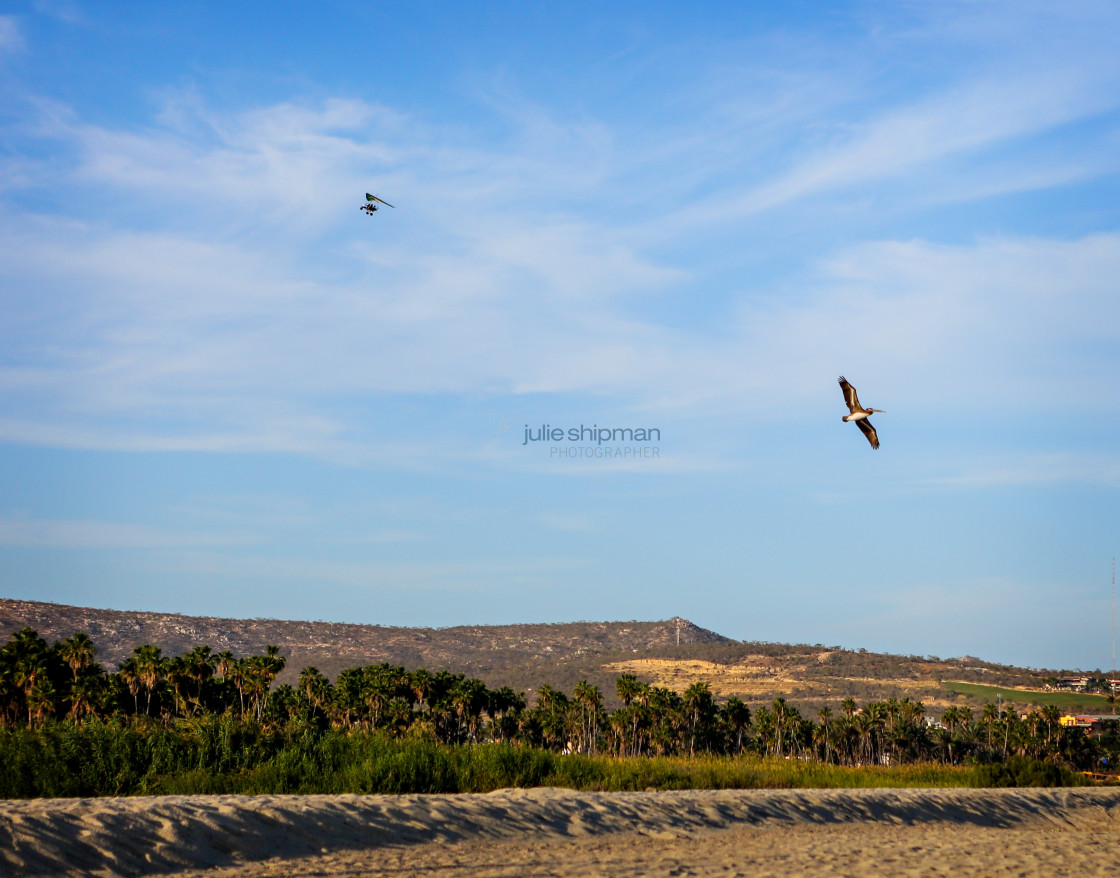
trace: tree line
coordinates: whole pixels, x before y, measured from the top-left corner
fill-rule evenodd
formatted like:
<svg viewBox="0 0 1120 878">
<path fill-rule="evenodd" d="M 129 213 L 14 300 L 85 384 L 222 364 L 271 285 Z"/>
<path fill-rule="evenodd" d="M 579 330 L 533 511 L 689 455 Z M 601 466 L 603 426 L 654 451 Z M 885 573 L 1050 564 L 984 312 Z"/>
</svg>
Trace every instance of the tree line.
<svg viewBox="0 0 1120 878">
<path fill-rule="evenodd" d="M 753 710 L 737 696 L 718 704 L 706 683 L 695 683 L 682 693 L 642 682 L 630 673 L 617 677 L 615 687 L 621 706 L 607 711 L 601 688 L 581 680 L 570 694 L 543 685 L 532 700 L 508 687 L 490 688 L 483 681 L 447 671 L 409 670 L 386 663 L 343 670 L 333 683 L 313 666 L 303 668 L 295 685 L 274 682 L 286 663 L 278 648 L 269 645 L 264 654 L 239 657 L 199 645 L 179 656 L 166 656 L 153 644 L 138 645 L 115 673 L 98 664 L 92 639 L 82 632 L 50 645 L 34 630 L 25 627 L 0 649 L 0 723 L 7 727 L 40 728 L 49 723 L 81 723 L 92 720 L 169 725 L 209 717 L 223 717 L 269 729 L 367 730 L 398 738 L 419 739 L 451 745 L 502 743 L 554 752 L 627 757 L 759 754 L 840 765 L 898 765 L 921 762 L 998 764 L 1013 758 L 1044 760 L 1085 771 L 1116 763 L 1118 748 L 1116 722 L 1096 736 L 1060 725 L 1058 708 L 1050 706 L 1021 715 L 989 704 L 977 714 L 967 707 L 948 707 L 935 723 L 920 701 L 892 698 L 859 705 L 848 697 L 836 712 L 825 706 L 808 718 L 782 697 Z"/>
</svg>

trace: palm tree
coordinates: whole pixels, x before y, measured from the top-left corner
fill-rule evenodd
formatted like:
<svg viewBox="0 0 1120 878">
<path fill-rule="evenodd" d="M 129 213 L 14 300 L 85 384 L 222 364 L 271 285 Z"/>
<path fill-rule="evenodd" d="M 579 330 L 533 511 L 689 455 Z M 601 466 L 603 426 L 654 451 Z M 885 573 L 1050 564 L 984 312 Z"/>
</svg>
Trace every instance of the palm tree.
<svg viewBox="0 0 1120 878">
<path fill-rule="evenodd" d="M 799 725 L 801 718 L 798 710 L 787 703 L 783 697 L 779 697 L 774 700 L 772 707 L 774 720 L 776 751 L 776 756 L 782 756 L 786 739 L 791 737 L 790 732 L 796 730 Z"/>
<path fill-rule="evenodd" d="M 76 721 L 87 715 L 94 713 L 104 697 L 105 691 L 105 678 L 99 673 L 85 673 L 75 680 L 71 686 L 70 695 L 71 704 L 70 715 Z"/>
<path fill-rule="evenodd" d="M 325 689 L 323 684 L 329 684 L 327 680 L 315 666 L 306 666 L 301 672 L 298 679 L 298 689 L 306 697 L 309 710 L 313 711 L 317 707 L 321 705 Z"/>
<path fill-rule="evenodd" d="M 506 685 L 497 690 L 492 690 L 489 695 L 489 703 L 486 709 L 490 716 L 494 735 L 504 743 L 515 734 L 517 729 L 517 714 L 524 710 L 527 702 L 523 694 L 516 692 Z"/>
<path fill-rule="evenodd" d="M 239 689 L 242 694 L 242 708 L 244 712 L 244 695 L 248 693 L 255 718 L 261 721 L 272 682 L 285 665 L 285 659 L 279 655 L 279 647 L 268 645 L 264 656 L 251 656 L 238 663 L 237 672 L 240 678 Z M 235 676 L 235 682 L 239 681 Z"/>
<path fill-rule="evenodd" d="M 649 744 L 656 754 L 662 756 L 680 752 L 683 747 L 689 726 L 689 721 L 684 700 L 673 691 L 663 687 L 648 687 L 648 703 L 642 707 L 647 713 L 649 721 Z"/>
<path fill-rule="evenodd" d="M 875 719 L 869 710 L 863 710 L 852 719 L 859 735 L 860 747 L 860 764 L 873 764 Z"/>
<path fill-rule="evenodd" d="M 456 741 L 462 740 L 464 736 L 463 724 L 466 719 L 465 739 L 475 743 L 482 712 L 489 701 L 488 692 L 481 680 L 464 678 L 451 693 L 451 704 L 457 720 Z M 557 693 L 562 697 L 562 693 Z"/>
<path fill-rule="evenodd" d="M 859 730 L 856 725 L 855 714 L 850 715 L 847 714 L 830 723 L 831 736 L 834 743 L 834 749 L 842 755 L 842 761 L 846 764 L 854 764 L 857 760 L 857 754 L 859 739 Z"/>
<path fill-rule="evenodd" d="M 1006 761 L 1008 753 L 1012 728 L 1016 723 L 1016 717 L 1008 709 L 1003 716 L 1004 738 L 1002 758 Z"/>
<path fill-rule="evenodd" d="M 17 657 L 32 655 L 46 656 L 49 651 L 49 647 L 44 639 L 39 636 L 37 630 L 26 627 L 13 634 L 11 641 L 5 645 L 4 650 L 9 651 Z"/>
<path fill-rule="evenodd" d="M 425 669 L 421 668 L 413 671 L 408 675 L 409 685 L 415 697 L 419 710 L 423 711 L 426 699 L 429 697 L 433 686 L 433 676 Z"/>
<path fill-rule="evenodd" d="M 598 687 L 590 684 L 585 680 L 580 680 L 574 689 L 573 694 L 576 702 L 580 707 L 582 714 L 581 718 L 579 750 L 594 755 L 598 734 L 598 717 L 602 702 L 602 694 Z"/>
<path fill-rule="evenodd" d="M 992 731 L 993 727 L 999 718 L 999 710 L 996 704 L 989 702 L 984 705 L 981 717 L 981 721 L 986 728 L 987 738 L 987 747 L 990 752 L 992 746 Z"/>
<path fill-rule="evenodd" d="M 870 702 L 856 720 L 866 747 L 865 751 L 868 764 L 878 764 L 881 760 L 882 750 L 881 745 L 882 731 L 885 725 L 888 714 L 887 707 L 883 702 Z"/>
<path fill-rule="evenodd" d="M 238 693 L 239 699 L 240 716 L 245 716 L 245 695 L 247 684 L 247 679 L 252 670 L 248 659 L 238 659 L 231 657 L 224 662 L 225 672 L 224 677 L 231 682 Z"/>
<path fill-rule="evenodd" d="M 134 652 L 136 674 L 140 684 L 146 691 L 146 705 L 145 714 L 149 716 L 152 699 L 156 686 L 165 670 L 165 663 L 162 657 L 160 648 L 150 644 L 146 644 L 135 647 Z"/>
<path fill-rule="evenodd" d="M 195 694 L 193 700 L 192 714 L 202 707 L 203 693 L 208 680 L 214 675 L 218 659 L 211 654 L 211 647 L 204 645 L 193 647 L 183 658 L 186 673 L 194 684 Z"/>
<path fill-rule="evenodd" d="M 818 716 L 819 722 L 816 735 L 817 741 L 822 747 L 823 753 L 823 758 L 825 762 L 831 762 L 831 752 L 833 748 L 833 743 L 831 738 L 829 724 L 833 714 L 832 710 L 827 706 L 822 706 L 818 712 Z"/>
<path fill-rule="evenodd" d="M 377 666 L 370 666 L 363 669 L 361 684 L 361 697 L 363 702 L 369 709 L 371 728 L 377 728 L 380 724 L 382 711 L 393 697 L 396 677 L 395 670 L 389 664 L 382 664 Z"/>
<path fill-rule="evenodd" d="M 285 667 L 286 659 L 279 654 L 279 647 L 272 645 L 266 645 L 266 655 L 250 657 L 247 668 L 246 690 L 250 693 L 256 719 L 261 721 L 272 684 L 275 678 Z"/>
<path fill-rule="evenodd" d="M 751 724 L 751 712 L 748 706 L 737 697 L 731 696 L 725 704 L 722 711 L 724 722 L 729 732 L 735 739 L 735 752 L 740 755 L 743 751 L 743 736 Z"/>
<path fill-rule="evenodd" d="M 924 705 L 919 701 L 913 701 L 908 697 L 899 702 L 894 703 L 891 737 L 891 747 L 892 757 L 896 755 L 917 758 L 926 742 L 927 730 L 924 720 Z"/>
<path fill-rule="evenodd" d="M 266 645 L 266 653 L 265 657 L 266 661 L 267 669 L 273 678 L 281 672 L 286 665 L 286 658 L 280 655 L 280 647 L 273 645 Z"/>
<path fill-rule="evenodd" d="M 608 749 L 611 754 L 619 756 L 627 755 L 626 748 L 630 726 L 630 719 L 628 715 L 629 708 L 624 707 L 613 711 L 608 718 L 609 730 Z"/>
<path fill-rule="evenodd" d="M 215 673 L 223 678 L 227 677 L 236 660 L 230 651 L 226 650 L 218 653 L 214 656 L 215 662 Z"/>
<path fill-rule="evenodd" d="M 624 707 L 628 707 L 633 699 L 638 697 L 644 685 L 638 681 L 636 676 L 632 674 L 622 674 L 616 680 L 616 687 L 619 698 L 622 700 Z"/>
<path fill-rule="evenodd" d="M 966 722 L 961 725 L 957 735 L 957 741 L 959 748 L 959 753 L 961 758 L 966 758 L 970 755 L 974 754 L 979 747 L 979 723 Z"/>
<path fill-rule="evenodd" d="M 1056 704 L 1049 704 L 1042 708 L 1041 712 L 1041 716 L 1047 727 L 1047 734 L 1046 743 L 1049 748 L 1053 735 L 1053 729 L 1060 724 L 1060 711 Z"/>
<path fill-rule="evenodd" d="M 59 644 L 59 653 L 61 657 L 70 666 L 75 682 L 81 672 L 92 665 L 94 660 L 96 649 L 91 639 L 87 634 L 75 632 L 71 637 Z"/>
<path fill-rule="evenodd" d="M 277 686 L 271 690 L 266 711 L 264 715 L 264 721 L 267 726 L 275 727 L 286 723 L 296 717 L 300 710 L 301 695 L 290 685 L 286 683 Z"/>
<path fill-rule="evenodd" d="M 22 689 L 28 712 L 28 722 L 32 722 L 32 693 L 37 685 L 44 681 L 48 670 L 45 660 L 36 654 L 28 654 L 16 660 L 13 678 L 16 686 Z"/>
<path fill-rule="evenodd" d="M 167 659 L 164 670 L 166 679 L 172 690 L 174 702 L 174 709 L 178 710 L 183 716 L 189 712 L 185 691 L 194 680 L 188 668 L 185 658 L 180 656 Z"/>
<path fill-rule="evenodd" d="M 948 761 L 954 764 L 953 742 L 957 728 L 960 726 L 962 719 L 957 707 L 951 706 L 946 708 L 942 715 L 941 722 L 947 734 L 944 739 L 944 742 L 948 752 Z"/>
<path fill-rule="evenodd" d="M 118 678 L 123 681 L 134 700 L 134 714 L 139 714 L 138 701 L 138 694 L 142 686 L 137 660 L 135 654 L 123 662 L 117 674 Z"/>
<path fill-rule="evenodd" d="M 626 736 L 625 755 L 637 755 L 639 748 L 639 725 L 643 718 L 643 712 L 637 709 L 635 702 L 648 701 L 648 688 L 647 684 L 640 682 L 634 674 L 621 674 L 616 680 L 616 689 L 619 697 L 622 701 L 626 716 L 630 723 L 629 732 Z"/>
<path fill-rule="evenodd" d="M 568 739 L 568 717 L 570 702 L 564 693 L 546 684 L 538 690 L 536 703 L 533 710 L 537 717 L 545 745 L 552 749 L 563 751 Z"/>
<path fill-rule="evenodd" d="M 933 729 L 931 734 L 933 747 L 939 755 L 943 763 L 952 762 L 952 735 L 948 728 L 941 726 Z"/>
<path fill-rule="evenodd" d="M 949 734 L 948 742 L 950 762 L 955 763 L 962 753 L 954 753 L 954 744 L 960 743 L 960 750 L 967 751 L 974 740 L 974 735 L 967 732 L 971 729 L 972 719 L 972 710 L 966 706 L 958 707 L 950 706 L 943 712 L 942 722 Z"/>
<path fill-rule="evenodd" d="M 252 714 L 257 721 L 261 721 L 268 695 L 273 675 L 266 657 L 256 656 L 250 656 L 244 662 L 244 675 L 243 686 L 244 692 L 248 695 Z"/>
<path fill-rule="evenodd" d="M 0 708 L 2 712 L 0 720 L 15 722 L 22 713 L 22 690 L 15 684 L 16 659 L 7 646 L 0 648 Z"/>
<path fill-rule="evenodd" d="M 25 627 L 14 634 L 12 639 L 3 649 L 14 686 L 22 693 L 24 706 L 28 709 L 28 723 L 32 722 L 31 693 L 37 682 L 48 674 L 50 649 L 47 644 L 33 628 Z"/>
<path fill-rule="evenodd" d="M 37 723 L 41 723 L 43 719 L 55 712 L 57 693 L 53 684 L 47 676 L 36 679 L 29 692 L 28 699 L 29 719 Z"/>
<path fill-rule="evenodd" d="M 365 668 L 359 667 L 345 669 L 337 675 L 330 700 L 334 712 L 344 725 L 352 725 L 356 716 L 359 723 L 363 722 L 367 707 L 363 695 L 363 689 L 365 685 Z M 320 675 L 316 668 L 315 675 Z"/>
<path fill-rule="evenodd" d="M 687 689 L 684 696 L 684 702 L 688 709 L 689 727 L 689 756 L 694 755 L 696 740 L 702 727 L 714 712 L 714 701 L 708 684 L 703 682 L 697 682 Z"/>
</svg>

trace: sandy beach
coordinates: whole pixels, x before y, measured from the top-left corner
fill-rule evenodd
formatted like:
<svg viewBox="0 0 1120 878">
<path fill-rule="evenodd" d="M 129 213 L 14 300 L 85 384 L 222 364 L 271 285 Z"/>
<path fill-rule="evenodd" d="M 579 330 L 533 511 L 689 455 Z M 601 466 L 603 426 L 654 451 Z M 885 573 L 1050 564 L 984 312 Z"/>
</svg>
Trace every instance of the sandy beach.
<svg viewBox="0 0 1120 878">
<path fill-rule="evenodd" d="M 211 796 L 0 801 L 0 873 L 13 875 L 362 876 L 437 874 L 441 876 L 589 875 L 852 876 L 1005 876 L 1114 874 L 1120 833 L 1120 788 L 1066 790 L 828 790 L 590 793 L 556 789 L 502 790 L 483 795 L 422 796 Z"/>
</svg>

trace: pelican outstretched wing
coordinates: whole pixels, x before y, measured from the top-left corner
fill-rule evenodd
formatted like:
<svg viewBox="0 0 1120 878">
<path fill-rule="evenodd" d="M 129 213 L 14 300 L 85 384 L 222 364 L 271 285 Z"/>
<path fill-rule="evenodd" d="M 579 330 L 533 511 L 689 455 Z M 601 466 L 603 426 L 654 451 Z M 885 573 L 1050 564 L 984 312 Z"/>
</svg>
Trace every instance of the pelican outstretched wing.
<svg viewBox="0 0 1120 878">
<path fill-rule="evenodd" d="M 859 420 L 855 422 L 867 438 L 872 448 L 877 450 L 879 447 L 879 442 L 876 431 L 867 418 Z"/>
<path fill-rule="evenodd" d="M 844 395 L 845 402 L 851 413 L 862 409 L 855 388 L 841 375 L 838 381 Z"/>
<path fill-rule="evenodd" d="M 366 192 L 366 198 L 367 202 L 378 202 L 392 208 L 394 206 L 376 196 Z"/>
</svg>

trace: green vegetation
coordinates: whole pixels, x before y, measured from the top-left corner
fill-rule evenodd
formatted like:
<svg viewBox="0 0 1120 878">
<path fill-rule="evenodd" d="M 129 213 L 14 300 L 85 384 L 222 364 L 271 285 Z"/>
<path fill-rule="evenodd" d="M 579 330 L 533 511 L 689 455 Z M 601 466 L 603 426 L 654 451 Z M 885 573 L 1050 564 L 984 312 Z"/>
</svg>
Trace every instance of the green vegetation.
<svg viewBox="0 0 1120 878">
<path fill-rule="evenodd" d="M 559 786 L 584 790 L 625 791 L 656 789 L 951 787 L 1026 785 L 1062 786 L 1086 782 L 1082 776 L 1048 762 L 1017 759 L 1004 765 L 963 767 L 932 764 L 856 767 L 751 755 L 736 757 L 589 757 L 500 744 L 450 746 L 422 740 L 393 739 L 380 732 L 298 729 L 268 731 L 258 724 L 226 717 L 174 722 L 170 727 L 149 720 L 129 723 L 88 719 L 78 723 L 51 721 L 37 728 L 0 729 L 0 798 L 73 797 L 140 794 L 387 793 L 438 793 L 485 792 L 504 787 Z"/>
<path fill-rule="evenodd" d="M 556 785 L 600 790 L 829 786 L 964 786 L 1030 783 L 1065 784 L 1084 779 L 1072 772 L 1116 764 L 1119 749 L 1115 727 L 1094 735 L 1061 726 L 1055 704 L 1021 717 L 988 704 L 978 719 L 965 707 L 949 707 L 934 724 L 919 701 L 890 699 L 859 705 L 848 697 L 837 714 L 822 706 L 813 722 L 781 697 L 754 711 L 734 696 L 718 705 L 705 683 L 695 683 L 682 695 L 623 674 L 614 681 L 621 706 L 608 712 L 600 688 L 581 680 L 570 694 L 542 685 L 532 706 L 523 694 L 461 675 L 381 664 L 342 671 L 333 683 L 313 667 L 303 668 L 296 686 L 274 683 L 286 660 L 271 646 L 261 655 L 238 657 L 199 646 L 172 658 L 150 643 L 137 647 L 117 673 L 108 673 L 95 661 L 92 641 L 82 633 L 51 645 L 25 627 L 0 649 L 0 797 L 207 792 L 477 792 L 508 786 Z"/>
<path fill-rule="evenodd" d="M 1069 691 L 1028 691 L 962 682 L 943 682 L 942 687 L 954 694 L 991 700 L 995 700 L 997 695 L 1001 695 L 1005 703 L 1042 706 L 1053 705 L 1067 711 L 1091 714 L 1104 714 L 1112 712 L 1113 704 L 1107 696 Z"/>
</svg>

